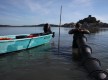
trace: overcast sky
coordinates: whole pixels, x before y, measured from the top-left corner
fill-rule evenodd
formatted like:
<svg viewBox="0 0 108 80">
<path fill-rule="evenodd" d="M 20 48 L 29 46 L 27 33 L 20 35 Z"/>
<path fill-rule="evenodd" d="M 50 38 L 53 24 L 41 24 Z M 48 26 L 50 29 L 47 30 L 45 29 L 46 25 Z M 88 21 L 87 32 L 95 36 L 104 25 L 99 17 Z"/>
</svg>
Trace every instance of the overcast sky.
<svg viewBox="0 0 108 80">
<path fill-rule="evenodd" d="M 67 23 L 73 22 L 77 22 L 79 19 L 83 19 L 84 18 L 89 16 L 87 15 L 91 15 L 101 21 L 104 22 L 108 23 L 108 0 L 0 0 L 0 24 L 18 25 L 33 25 L 42 23 L 46 23 L 47 22 L 53 24 L 59 24 L 60 8 L 62 4 L 63 9 L 62 14 L 62 24 Z"/>
</svg>

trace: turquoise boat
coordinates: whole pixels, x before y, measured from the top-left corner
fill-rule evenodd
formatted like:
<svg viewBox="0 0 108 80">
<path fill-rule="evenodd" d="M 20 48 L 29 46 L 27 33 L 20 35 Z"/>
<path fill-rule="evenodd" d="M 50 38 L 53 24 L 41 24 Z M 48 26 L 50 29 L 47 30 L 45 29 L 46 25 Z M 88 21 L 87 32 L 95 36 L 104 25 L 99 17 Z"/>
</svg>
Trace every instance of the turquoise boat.
<svg viewBox="0 0 108 80">
<path fill-rule="evenodd" d="M 17 51 L 21 50 L 35 47 L 43 44 L 47 43 L 52 39 L 53 33 L 48 34 L 42 33 L 37 33 L 33 34 L 28 34 L 14 35 L 0 36 L 0 54 L 3 54 L 15 51 Z"/>
</svg>

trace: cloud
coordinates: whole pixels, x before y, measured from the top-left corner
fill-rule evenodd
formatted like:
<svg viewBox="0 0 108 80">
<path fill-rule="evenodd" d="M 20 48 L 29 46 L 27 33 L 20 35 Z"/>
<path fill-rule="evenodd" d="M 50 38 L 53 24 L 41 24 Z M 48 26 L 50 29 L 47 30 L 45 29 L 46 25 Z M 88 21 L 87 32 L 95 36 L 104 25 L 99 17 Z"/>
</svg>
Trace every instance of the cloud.
<svg viewBox="0 0 108 80">
<path fill-rule="evenodd" d="M 65 9 L 64 14 L 66 14 L 65 17 L 66 20 L 67 18 L 67 21 L 73 22 L 71 21 L 76 22 L 79 20 L 84 18 L 93 13 L 94 13 L 94 8 L 93 7 L 92 0 L 70 0 L 72 1 L 68 2 L 68 4 L 66 8 L 65 7 L 64 11 Z"/>
<path fill-rule="evenodd" d="M 0 15 L 0 18 L 3 19 L 11 19 L 15 20 L 19 20 L 23 17 L 21 15 L 17 15 L 13 13 L 10 13 L 4 12 L 3 11 L 1 12 L 0 13 L 1 14 L 3 15 Z"/>
<path fill-rule="evenodd" d="M 83 6 L 83 8 L 87 7 L 91 7 L 92 5 L 92 0 L 73 0 L 69 3 L 69 7 L 74 8 L 82 8 Z"/>
<path fill-rule="evenodd" d="M 0 19 L 1 17 L 4 21 L 8 19 L 13 20 L 17 20 L 15 21 L 21 22 L 22 19 L 22 25 L 23 23 L 28 21 L 30 23 L 34 22 L 35 25 L 36 22 L 40 23 L 48 21 L 48 22 L 53 23 L 53 22 L 56 23 L 59 21 L 60 6 L 62 5 L 63 7 L 62 17 L 62 21 L 63 23 L 68 22 L 75 22 L 88 16 L 89 15 L 91 15 L 96 16 L 93 14 L 97 14 L 96 12 L 98 9 L 94 7 L 94 1 L 92 0 L 67 0 L 69 1 L 63 0 L 3 0 L 2 2 L 1 0 L 0 7 Z M 102 14 L 101 12 L 98 12 L 98 15 L 96 15 L 97 19 L 101 19 L 99 20 L 104 21 L 106 22 L 108 17 L 104 15 L 104 17 Z"/>
<path fill-rule="evenodd" d="M 90 6 L 91 4 L 91 0 L 73 0 L 73 4 L 80 6 Z"/>
<path fill-rule="evenodd" d="M 97 18 L 95 19 L 102 21 L 100 22 L 104 22 L 108 23 L 108 16 L 106 15 L 95 15 L 93 16 Z"/>
<path fill-rule="evenodd" d="M 26 6 L 33 12 L 37 13 L 41 13 L 44 14 L 42 13 L 46 14 L 50 13 L 50 11 L 49 6 L 52 5 L 52 1 L 51 1 L 44 3 L 40 1 L 29 0 L 25 0 Z"/>
</svg>

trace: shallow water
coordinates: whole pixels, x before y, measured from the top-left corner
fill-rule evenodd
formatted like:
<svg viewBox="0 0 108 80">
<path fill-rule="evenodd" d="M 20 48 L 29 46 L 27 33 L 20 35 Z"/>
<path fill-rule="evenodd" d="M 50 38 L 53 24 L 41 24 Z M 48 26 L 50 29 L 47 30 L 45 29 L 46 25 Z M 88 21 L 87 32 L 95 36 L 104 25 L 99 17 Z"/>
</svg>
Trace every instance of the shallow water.
<svg viewBox="0 0 108 80">
<path fill-rule="evenodd" d="M 88 74 L 84 68 L 80 65 L 72 60 L 72 39 L 72 35 L 69 35 L 68 32 L 71 29 L 69 28 L 61 28 L 60 47 L 58 52 L 58 28 L 53 28 L 52 30 L 56 33 L 55 38 L 53 38 L 50 42 L 50 43 L 40 46 L 27 50 L 20 51 L 18 52 L 14 52 L 10 54 L 2 55 L 0 57 L 0 80 L 93 80 L 88 77 Z M 88 44 L 92 47 L 93 51 L 93 53 L 92 55 L 97 58 L 101 61 L 102 67 L 104 70 L 108 69 L 108 42 L 107 44 L 108 39 L 107 34 L 108 36 L 108 31 L 106 28 L 105 31 L 101 31 L 98 33 L 94 34 L 86 35 L 88 39 Z M 24 27 L 18 28 L 19 27 L 14 28 L 10 27 L 12 28 L 0 28 L 0 33 L 1 35 L 18 34 L 29 33 L 42 32 L 42 27 L 32 28 L 28 27 L 22 28 Z"/>
</svg>

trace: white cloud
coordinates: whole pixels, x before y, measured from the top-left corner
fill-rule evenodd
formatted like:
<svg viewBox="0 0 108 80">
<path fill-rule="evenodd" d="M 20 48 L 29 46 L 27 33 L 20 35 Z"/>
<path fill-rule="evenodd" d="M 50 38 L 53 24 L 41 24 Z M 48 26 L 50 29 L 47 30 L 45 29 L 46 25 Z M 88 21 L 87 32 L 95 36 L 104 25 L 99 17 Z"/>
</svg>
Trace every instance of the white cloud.
<svg viewBox="0 0 108 80">
<path fill-rule="evenodd" d="M 25 0 L 26 6 L 33 12 L 45 14 L 48 14 L 50 11 L 49 6 L 52 5 L 52 1 L 50 1 L 46 3 L 45 4 L 38 1 L 29 0 Z"/>
<path fill-rule="evenodd" d="M 69 7 L 74 8 L 78 8 L 87 7 L 91 7 L 92 5 L 92 0 L 73 0 L 69 3 Z"/>
<path fill-rule="evenodd" d="M 13 14 L 15 13 L 11 13 L 3 12 L 4 11 L 0 12 L 1 13 L 4 15 L 0 15 L 0 18 L 4 19 L 2 18 L 7 19 L 11 19 L 15 20 L 19 20 L 24 16 Z"/>
<path fill-rule="evenodd" d="M 89 15 L 93 14 L 94 13 L 95 13 L 93 6 L 93 1 L 91 0 L 70 0 L 72 1 L 68 3 L 68 6 L 65 12 L 66 16 L 66 18 L 67 16 L 69 20 L 70 18 L 70 21 L 77 21 L 86 17 Z M 67 12 L 66 13 L 66 11 L 67 11 Z"/>
<path fill-rule="evenodd" d="M 5 20 L 7 16 L 8 19 L 14 20 L 15 19 L 17 21 L 23 20 L 22 22 L 24 23 L 23 21 L 27 21 L 31 22 L 29 23 L 34 22 L 34 23 L 40 21 L 40 23 L 47 21 L 51 22 L 49 23 L 57 22 L 57 19 L 59 22 L 59 13 L 61 4 L 63 4 L 62 21 L 63 23 L 68 22 L 75 22 L 88 16 L 88 15 L 92 15 L 103 22 L 107 22 L 108 17 L 104 15 L 105 16 L 101 15 L 103 16 L 99 15 L 96 15 L 96 16 L 92 14 L 98 14 L 94 11 L 96 11 L 94 7 L 93 6 L 94 4 L 93 0 L 68 0 L 70 1 L 62 0 L 8 0 L 5 2 L 4 0 L 4 2 L 0 4 L 0 17 L 3 18 L 4 16 Z M 100 14 L 102 14 L 101 12 Z"/>
<path fill-rule="evenodd" d="M 95 19 L 102 21 L 100 22 L 104 22 L 108 23 L 108 16 L 106 15 L 101 16 L 103 15 L 95 15 L 93 16 L 97 18 Z"/>
<path fill-rule="evenodd" d="M 75 5 L 82 6 L 90 6 L 91 4 L 91 0 L 73 0 L 73 2 Z"/>
</svg>

